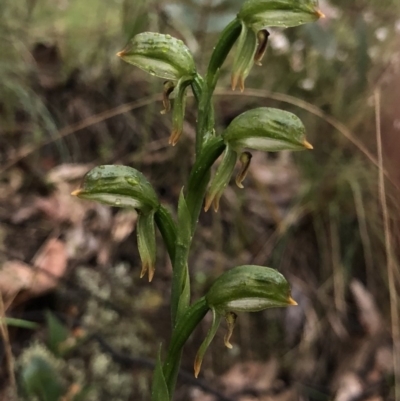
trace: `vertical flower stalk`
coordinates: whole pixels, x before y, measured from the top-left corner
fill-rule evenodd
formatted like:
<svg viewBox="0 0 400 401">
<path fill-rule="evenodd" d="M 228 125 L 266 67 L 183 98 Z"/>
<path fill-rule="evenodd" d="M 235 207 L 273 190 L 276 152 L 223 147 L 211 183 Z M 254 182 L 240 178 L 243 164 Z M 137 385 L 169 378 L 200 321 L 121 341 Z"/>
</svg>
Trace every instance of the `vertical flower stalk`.
<svg viewBox="0 0 400 401">
<path fill-rule="evenodd" d="M 274 26 L 286 27 L 299 25 L 322 17 L 315 0 L 245 0 L 235 19 L 224 29 L 214 49 L 204 79 L 197 71 L 191 53 L 181 40 L 160 33 L 145 32 L 135 36 L 118 55 L 123 60 L 157 77 L 164 79 L 162 115 L 172 111 L 172 131 L 168 142 L 174 147 L 183 133 L 187 90 L 189 86 L 193 91 L 198 109 L 196 132 L 196 159 L 189 176 L 188 183 L 181 192 L 176 213 L 176 222 L 166 207 L 161 205 L 152 186 L 139 171 L 127 166 L 101 166 L 92 170 L 85 176 L 81 188 L 72 193 L 76 196 L 118 207 L 133 208 L 138 212 L 137 237 L 140 258 L 142 262 L 141 277 L 147 273 L 151 282 L 154 276 L 157 249 L 155 231 L 157 224 L 171 259 L 173 268 L 171 298 L 172 337 L 163 362 L 160 346 L 153 378 L 151 401 L 172 401 L 184 344 L 208 311 L 213 313 L 212 325 L 196 356 L 194 367 L 196 378 L 199 374 L 204 355 L 216 333 L 222 318 L 226 318 L 228 330 L 224 340 L 226 347 L 233 347 L 230 342 L 238 313 L 254 312 L 273 307 L 284 307 L 296 304 L 290 295 L 290 286 L 281 274 L 270 268 L 250 265 L 234 267 L 217 278 L 206 295 L 191 304 L 189 253 L 204 199 L 206 212 L 212 205 L 217 211 L 222 193 L 230 181 L 238 160 L 241 166 L 235 180 L 238 187 L 242 188 L 252 157 L 249 150 L 273 151 L 313 149 L 305 137 L 305 128 L 299 119 L 291 113 L 271 108 L 259 108 L 245 112 L 234 119 L 224 132 L 220 133 L 215 129 L 212 97 L 223 65 L 233 46 L 237 43 L 233 64 L 231 82 L 232 89 L 244 90 L 245 80 L 254 64 L 260 65 L 267 48 L 269 33 L 267 28 Z M 222 159 L 211 179 L 211 168 L 222 153 Z"/>
</svg>

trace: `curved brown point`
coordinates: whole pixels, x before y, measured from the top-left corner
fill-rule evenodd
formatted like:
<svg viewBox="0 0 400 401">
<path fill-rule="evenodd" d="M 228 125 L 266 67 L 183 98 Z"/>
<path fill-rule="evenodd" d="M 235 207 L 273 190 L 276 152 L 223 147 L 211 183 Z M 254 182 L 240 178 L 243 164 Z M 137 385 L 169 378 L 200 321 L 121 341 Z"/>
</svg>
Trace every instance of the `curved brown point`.
<svg viewBox="0 0 400 401">
<path fill-rule="evenodd" d="M 299 304 L 290 296 L 288 300 L 288 304 L 293 306 L 297 306 Z"/>
<path fill-rule="evenodd" d="M 319 10 L 318 9 L 315 13 L 318 17 L 319 18 L 323 19 L 326 18 L 325 14 L 323 13 Z"/>
</svg>

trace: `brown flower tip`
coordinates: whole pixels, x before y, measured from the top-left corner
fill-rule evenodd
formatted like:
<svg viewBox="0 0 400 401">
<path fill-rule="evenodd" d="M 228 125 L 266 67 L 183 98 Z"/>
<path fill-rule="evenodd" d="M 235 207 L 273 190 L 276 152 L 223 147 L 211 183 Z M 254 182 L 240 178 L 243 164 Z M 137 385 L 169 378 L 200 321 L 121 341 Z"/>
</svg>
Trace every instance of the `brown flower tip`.
<svg viewBox="0 0 400 401">
<path fill-rule="evenodd" d="M 306 140 L 304 140 L 303 144 L 306 149 L 312 150 L 313 148 L 313 146 Z"/>
<path fill-rule="evenodd" d="M 177 143 L 181 135 L 181 132 L 175 129 L 176 130 L 173 130 L 170 136 L 169 140 L 169 144 L 173 146 L 175 146 Z"/>
<path fill-rule="evenodd" d="M 79 194 L 83 191 L 80 189 L 81 188 L 77 189 L 72 192 L 71 193 L 72 196 L 79 196 Z"/>
</svg>

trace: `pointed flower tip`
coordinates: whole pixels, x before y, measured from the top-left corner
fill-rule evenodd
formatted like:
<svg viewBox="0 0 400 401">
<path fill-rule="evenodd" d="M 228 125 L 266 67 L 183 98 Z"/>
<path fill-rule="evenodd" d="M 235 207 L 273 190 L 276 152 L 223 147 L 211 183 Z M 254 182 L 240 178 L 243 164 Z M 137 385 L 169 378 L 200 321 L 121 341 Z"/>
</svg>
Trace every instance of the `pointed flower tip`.
<svg viewBox="0 0 400 401">
<path fill-rule="evenodd" d="M 210 208 L 213 202 L 213 198 L 209 195 L 206 196 L 206 197 L 204 209 L 205 213 L 206 211 L 207 213 Z"/>
<path fill-rule="evenodd" d="M 293 306 L 297 306 L 299 304 L 291 297 L 289 297 L 288 304 Z"/>
<path fill-rule="evenodd" d="M 142 268 L 140 274 L 140 278 L 143 278 L 145 275 L 148 269 L 148 266 L 144 264 L 143 263 Z"/>
<path fill-rule="evenodd" d="M 79 196 L 79 194 L 83 191 L 80 189 L 81 188 L 77 189 L 72 192 L 71 193 L 72 196 Z"/>
<path fill-rule="evenodd" d="M 232 74 L 231 79 L 231 87 L 232 91 L 235 91 L 237 84 L 238 80 L 238 76 L 236 74 Z"/>
<path fill-rule="evenodd" d="M 317 10 L 315 14 L 316 14 L 318 18 L 322 19 L 326 18 L 325 14 L 323 13 L 319 10 Z"/>
<path fill-rule="evenodd" d="M 243 92 L 245 88 L 245 85 L 244 78 L 242 75 L 239 79 L 239 83 L 240 91 Z"/>
<path fill-rule="evenodd" d="M 155 271 L 154 267 L 150 267 L 148 271 L 148 281 L 151 282 L 152 282 L 154 275 Z"/>
<path fill-rule="evenodd" d="M 196 379 L 197 379 L 201 369 L 202 362 L 202 358 L 197 355 L 196 356 L 194 364 L 194 375 Z"/>
<path fill-rule="evenodd" d="M 314 149 L 312 145 L 306 140 L 304 140 L 303 144 L 305 148 L 310 150 Z"/>
<path fill-rule="evenodd" d="M 178 130 L 173 130 L 171 134 L 169 139 L 169 143 L 170 145 L 175 146 L 177 143 L 181 135 L 181 132 L 177 131 Z"/>
<path fill-rule="evenodd" d="M 200 371 L 201 367 L 201 362 L 200 362 L 196 360 L 194 363 L 194 377 L 197 379 L 199 376 Z"/>
</svg>

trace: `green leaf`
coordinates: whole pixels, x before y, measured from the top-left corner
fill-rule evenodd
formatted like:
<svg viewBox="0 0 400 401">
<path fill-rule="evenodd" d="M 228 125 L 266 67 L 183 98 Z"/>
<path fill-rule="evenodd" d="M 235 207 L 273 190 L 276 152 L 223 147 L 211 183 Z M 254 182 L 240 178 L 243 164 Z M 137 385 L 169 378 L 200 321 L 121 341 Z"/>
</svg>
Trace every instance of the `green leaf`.
<svg viewBox="0 0 400 401">
<path fill-rule="evenodd" d="M 167 385 L 163 371 L 161 361 L 161 344 L 159 350 L 157 357 L 157 360 L 153 378 L 152 389 L 151 401 L 169 401 L 170 398 Z"/>
<path fill-rule="evenodd" d="M 314 21 L 325 16 L 318 10 L 318 2 L 315 0 L 246 0 L 243 4 L 238 16 L 241 19 L 249 26 L 256 31 L 269 27 L 275 26 L 284 27 L 293 27 Z"/>
<path fill-rule="evenodd" d="M 179 368 L 181 353 L 184 345 L 194 330 L 199 324 L 208 311 L 209 308 L 204 297 L 202 297 L 187 309 L 184 315 L 179 318 L 176 325 L 173 330 L 172 336 L 164 366 L 164 375 L 169 389 L 169 393 L 172 395 L 175 384 Z"/>
<path fill-rule="evenodd" d="M 187 261 L 188 260 L 189 246 L 192 240 L 191 225 L 191 218 L 182 189 L 179 200 L 178 207 L 178 231 L 175 263 L 173 267 L 173 277 L 171 303 L 172 309 L 172 320 L 174 324 L 186 310 L 190 302 L 190 285 Z"/>
<path fill-rule="evenodd" d="M 179 298 L 177 310 L 177 316 L 178 318 L 184 315 L 189 306 L 190 302 L 190 283 L 189 279 L 188 268 L 186 267 L 184 274 L 185 276 L 183 289 L 181 294 Z"/>
<path fill-rule="evenodd" d="M 189 50 L 182 41 L 168 35 L 150 32 L 145 32 L 137 35 L 133 38 L 125 49 L 117 54 L 120 57 L 125 61 L 157 77 L 170 80 L 178 80 L 183 77 L 194 77 L 196 70 L 192 55 Z"/>
<path fill-rule="evenodd" d="M 52 364 L 51 364 L 44 358 L 40 355 L 32 355 L 22 369 L 22 381 L 26 392 L 31 399 L 37 397 L 39 401 L 59 401 L 65 391 L 63 386 L 61 385 L 60 380 Z"/>
<path fill-rule="evenodd" d="M 277 109 L 263 107 L 247 111 L 241 114 L 232 121 L 222 135 L 226 143 L 230 145 L 237 150 L 244 148 L 273 152 L 284 150 L 290 150 L 294 151 L 308 149 L 312 149 L 312 145 L 305 139 L 305 127 L 299 118 L 292 113 Z"/>
<path fill-rule="evenodd" d="M 209 307 L 224 315 L 230 312 L 255 312 L 274 307 L 284 307 L 297 304 L 291 297 L 290 286 L 284 276 L 274 269 L 266 267 L 253 265 L 242 265 L 234 268 L 224 273 L 215 281 L 206 295 L 206 300 Z"/>
<path fill-rule="evenodd" d="M 47 311 L 46 314 L 46 319 L 48 330 L 48 337 L 47 346 L 56 356 L 60 356 L 64 353 L 61 352 L 60 345 L 68 339 L 70 335 L 69 331 L 51 312 Z"/>
<path fill-rule="evenodd" d="M 182 188 L 179 199 L 178 206 L 178 241 L 185 244 L 191 241 L 192 236 L 191 231 L 191 218 L 184 195 Z"/>
<path fill-rule="evenodd" d="M 147 180 L 142 173 L 135 169 L 127 166 L 113 165 L 103 165 L 93 169 L 85 175 L 81 188 L 71 194 L 84 199 L 93 200 L 109 205 L 119 207 L 135 208 L 146 213 L 152 210 L 156 210 L 159 206 L 158 198 L 152 186 Z"/>
<path fill-rule="evenodd" d="M 4 318 L 0 318 L 0 324 L 4 323 L 9 326 L 17 327 L 22 328 L 35 330 L 41 326 L 37 323 L 29 321 L 23 319 L 19 319 L 15 318 L 6 317 Z"/>
</svg>

